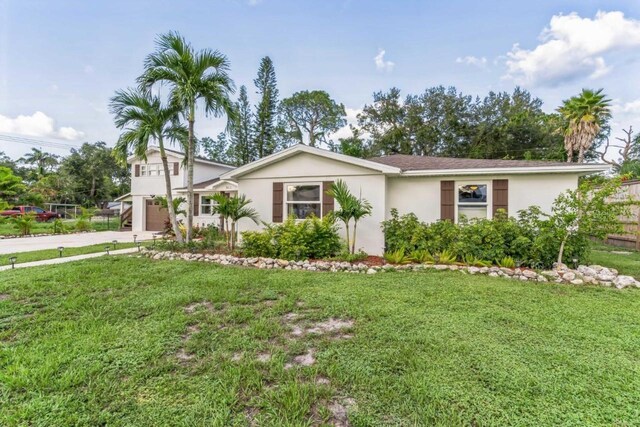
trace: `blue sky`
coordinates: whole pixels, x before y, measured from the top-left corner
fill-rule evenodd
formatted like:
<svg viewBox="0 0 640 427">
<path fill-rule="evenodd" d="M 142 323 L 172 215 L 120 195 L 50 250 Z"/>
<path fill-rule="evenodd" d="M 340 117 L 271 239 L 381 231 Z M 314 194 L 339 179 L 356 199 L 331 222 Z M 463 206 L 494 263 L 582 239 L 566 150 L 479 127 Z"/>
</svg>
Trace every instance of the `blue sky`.
<svg viewBox="0 0 640 427">
<path fill-rule="evenodd" d="M 132 84 L 142 68 L 143 57 L 153 50 L 156 34 L 177 29 L 197 48 L 209 47 L 224 52 L 231 61 L 231 75 L 238 86 L 245 84 L 253 97 L 253 82 L 261 56 L 269 55 L 275 64 L 281 96 L 288 96 L 299 89 L 324 89 L 347 108 L 351 120 L 375 92 L 397 86 L 405 93 L 418 93 L 432 85 L 453 85 L 468 95 L 485 94 L 490 90 L 511 91 L 518 83 L 543 100 L 548 111 L 584 87 L 603 88 L 614 101 L 614 132 L 623 126 L 640 125 L 640 88 L 637 84 L 640 54 L 640 2 L 629 0 L 535 1 L 369 1 L 359 0 L 329 1 L 278 0 L 106 1 L 0 0 L 0 132 L 78 145 L 83 141 L 104 140 L 111 145 L 119 136 L 106 107 L 114 91 Z M 224 126 L 219 120 L 201 119 L 195 124 L 199 136 L 215 136 Z M 0 141 L 0 150 L 17 157 L 28 150 L 30 146 Z"/>
</svg>

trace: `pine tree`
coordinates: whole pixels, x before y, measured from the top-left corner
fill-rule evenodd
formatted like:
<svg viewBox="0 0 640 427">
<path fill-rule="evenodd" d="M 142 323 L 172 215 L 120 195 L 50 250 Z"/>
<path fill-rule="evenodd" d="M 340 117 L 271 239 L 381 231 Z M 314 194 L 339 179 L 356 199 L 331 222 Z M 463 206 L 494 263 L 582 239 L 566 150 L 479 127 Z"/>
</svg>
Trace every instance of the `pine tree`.
<svg viewBox="0 0 640 427">
<path fill-rule="evenodd" d="M 257 94 L 261 97 L 256 109 L 254 128 L 254 137 L 256 153 L 257 158 L 261 158 L 271 154 L 276 151 L 277 147 L 275 126 L 278 102 L 278 94 L 277 83 L 273 63 L 269 57 L 264 57 L 261 61 L 257 77 L 254 81 L 257 88 Z"/>
<path fill-rule="evenodd" d="M 236 104 L 237 118 L 232 125 L 230 132 L 229 161 L 238 166 L 246 164 L 259 158 L 255 148 L 251 121 L 252 117 L 251 106 L 248 99 L 246 86 L 241 86 L 238 100 Z"/>
</svg>

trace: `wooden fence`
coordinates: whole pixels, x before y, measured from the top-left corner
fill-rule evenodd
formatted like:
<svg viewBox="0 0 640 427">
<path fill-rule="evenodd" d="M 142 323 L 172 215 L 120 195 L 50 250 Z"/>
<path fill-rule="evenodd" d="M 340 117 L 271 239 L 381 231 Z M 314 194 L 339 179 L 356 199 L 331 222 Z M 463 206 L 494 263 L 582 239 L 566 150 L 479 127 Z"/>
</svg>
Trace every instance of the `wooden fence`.
<svg viewBox="0 0 640 427">
<path fill-rule="evenodd" d="M 619 218 L 625 231 L 621 234 L 613 235 L 608 235 L 605 242 L 612 245 L 640 250 L 640 206 L 635 205 L 631 207 L 631 212 L 629 216 Z M 620 200 L 630 196 L 635 200 L 640 202 L 640 180 L 632 180 L 624 183 L 619 194 L 615 199 Z"/>
</svg>

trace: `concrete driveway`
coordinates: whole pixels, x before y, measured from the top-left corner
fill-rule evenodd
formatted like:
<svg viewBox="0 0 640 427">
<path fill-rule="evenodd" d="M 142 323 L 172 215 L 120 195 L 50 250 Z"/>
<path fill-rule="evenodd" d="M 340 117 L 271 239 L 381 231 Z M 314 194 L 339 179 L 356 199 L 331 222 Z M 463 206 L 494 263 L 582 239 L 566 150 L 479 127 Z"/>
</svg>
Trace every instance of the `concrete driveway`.
<svg viewBox="0 0 640 427">
<path fill-rule="evenodd" d="M 137 234 L 137 240 L 152 240 L 154 232 L 109 231 L 103 232 L 97 232 L 47 236 L 20 238 L 0 239 L 0 254 L 5 254 L 19 252 L 24 252 L 47 249 L 54 249 L 60 246 L 67 247 L 77 247 L 110 242 L 116 240 L 119 242 L 133 242 L 133 235 Z"/>
</svg>

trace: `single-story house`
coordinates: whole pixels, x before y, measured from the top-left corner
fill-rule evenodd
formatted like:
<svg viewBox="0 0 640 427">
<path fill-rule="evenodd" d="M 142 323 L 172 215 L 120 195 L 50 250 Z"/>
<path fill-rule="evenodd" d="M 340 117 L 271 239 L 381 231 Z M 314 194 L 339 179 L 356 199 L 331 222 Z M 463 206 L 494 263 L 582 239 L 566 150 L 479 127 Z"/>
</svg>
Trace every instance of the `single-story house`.
<svg viewBox="0 0 640 427">
<path fill-rule="evenodd" d="M 291 214 L 301 217 L 311 214 L 322 216 L 334 208 L 334 201 L 325 194 L 331 183 L 339 179 L 344 180 L 352 192 L 368 200 L 373 208 L 371 216 L 364 218 L 358 225 L 358 247 L 370 254 L 382 254 L 384 250 L 384 238 L 380 223 L 389 218 L 393 207 L 401 214 L 412 212 L 422 221 L 431 222 L 444 219 L 458 222 L 459 216 L 492 218 L 497 209 L 504 209 L 511 215 L 534 204 L 549 212 L 554 200 L 562 191 L 577 188 L 579 176 L 607 170 L 607 165 L 538 161 L 471 159 L 400 155 L 392 155 L 367 159 L 361 159 L 303 145 L 297 145 L 222 174 L 222 179 L 236 182 L 238 193 L 247 195 L 263 221 L 278 223 Z M 239 231 L 254 230 L 262 227 L 249 220 L 242 220 L 239 225 Z"/>
<path fill-rule="evenodd" d="M 535 204 L 545 211 L 550 211 L 554 199 L 563 191 L 577 188 L 579 176 L 608 170 L 608 165 L 536 161 L 472 159 L 401 155 L 394 155 L 362 159 L 300 144 L 237 168 L 201 160 L 202 169 L 197 175 L 203 179 L 194 186 L 198 195 L 195 209 L 199 224 L 206 216 L 212 224 L 220 220 L 208 214 L 211 205 L 204 204 L 204 199 L 216 192 L 245 195 L 252 200 L 251 206 L 257 210 L 261 221 L 278 224 L 292 214 L 301 219 L 312 214 L 321 217 L 336 208 L 334 200 L 325 193 L 338 178 L 344 180 L 352 192 L 368 200 L 373 207 L 372 214 L 359 222 L 357 247 L 370 254 L 382 254 L 384 250 L 384 238 L 381 228 L 382 221 L 389 218 L 394 207 L 401 214 L 412 212 L 422 221 L 431 222 L 443 219 L 457 221 L 462 216 L 492 218 L 497 209 L 505 209 L 510 215 Z M 140 175 L 137 170 L 138 161 L 133 158 L 132 194 L 141 198 L 137 205 L 134 198 L 134 230 L 143 230 L 146 224 L 144 206 L 148 205 L 149 194 L 163 194 L 164 180 L 151 184 L 152 177 Z M 240 231 L 261 229 L 262 225 L 243 218 L 238 225 Z M 178 168 L 178 181 L 185 183 L 175 188 L 175 195 L 185 193 L 186 180 L 180 178 L 182 169 Z M 135 221 L 135 205 L 142 217 Z M 175 160 L 181 161 L 181 154 L 173 154 Z M 148 162 L 160 162 L 154 156 Z"/>
</svg>

